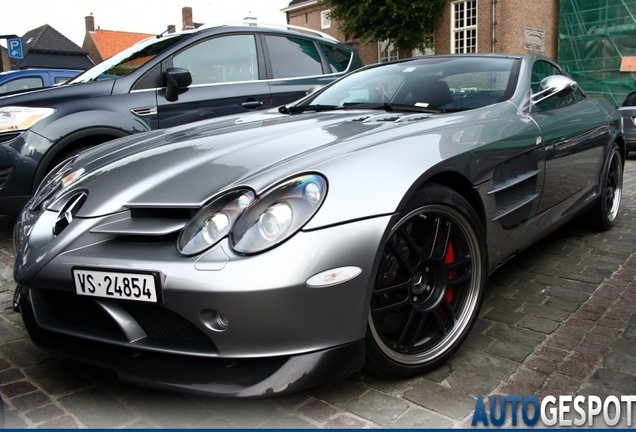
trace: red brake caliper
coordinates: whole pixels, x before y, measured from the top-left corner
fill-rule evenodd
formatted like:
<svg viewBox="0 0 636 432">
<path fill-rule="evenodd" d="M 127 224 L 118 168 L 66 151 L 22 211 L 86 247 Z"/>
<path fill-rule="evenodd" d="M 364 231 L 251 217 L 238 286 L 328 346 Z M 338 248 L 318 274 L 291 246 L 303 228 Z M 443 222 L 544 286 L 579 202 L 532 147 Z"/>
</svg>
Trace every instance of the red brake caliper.
<svg viewBox="0 0 636 432">
<path fill-rule="evenodd" d="M 446 255 L 444 259 L 444 264 L 448 265 L 454 262 L 454 250 L 452 242 L 450 242 L 448 248 Z M 448 287 L 445 293 L 445 297 L 448 303 L 451 303 L 453 299 L 453 287 Z M 448 276 L 449 280 L 455 279 L 456 274 L 456 270 L 451 270 Z M 438 308 L 438 312 L 440 316 L 444 315 L 443 307 L 442 309 L 441 304 Z"/>
</svg>

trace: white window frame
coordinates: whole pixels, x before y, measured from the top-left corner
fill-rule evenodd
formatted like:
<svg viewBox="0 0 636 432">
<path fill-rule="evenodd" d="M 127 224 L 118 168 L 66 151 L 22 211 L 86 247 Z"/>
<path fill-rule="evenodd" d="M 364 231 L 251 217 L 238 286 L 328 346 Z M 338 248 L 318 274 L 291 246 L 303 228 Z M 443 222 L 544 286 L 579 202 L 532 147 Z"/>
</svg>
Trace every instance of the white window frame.
<svg viewBox="0 0 636 432">
<path fill-rule="evenodd" d="M 399 51 L 394 47 L 393 43 L 389 40 L 388 40 L 378 42 L 378 62 L 383 63 L 393 61 L 399 59 Z"/>
<path fill-rule="evenodd" d="M 321 24 L 321 29 L 326 29 L 331 27 L 331 25 L 330 10 L 325 10 L 320 12 Z"/>
<path fill-rule="evenodd" d="M 454 54 L 459 53 L 478 53 L 478 33 L 477 29 L 478 17 L 478 0 L 463 0 L 457 1 L 451 3 L 451 41 L 450 52 Z"/>
</svg>

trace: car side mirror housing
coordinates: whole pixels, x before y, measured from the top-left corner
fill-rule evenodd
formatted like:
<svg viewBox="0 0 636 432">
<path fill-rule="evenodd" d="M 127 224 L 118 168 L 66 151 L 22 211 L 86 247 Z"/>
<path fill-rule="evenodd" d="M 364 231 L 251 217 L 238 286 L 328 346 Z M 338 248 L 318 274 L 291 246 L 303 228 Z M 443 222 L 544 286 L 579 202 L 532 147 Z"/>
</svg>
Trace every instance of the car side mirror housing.
<svg viewBox="0 0 636 432">
<path fill-rule="evenodd" d="M 188 87 L 192 82 L 192 75 L 187 69 L 179 68 L 170 68 L 166 70 L 166 88 L 165 97 L 167 101 L 174 102 L 178 100 L 179 90 Z"/>
<path fill-rule="evenodd" d="M 543 79 L 540 83 L 540 91 L 532 95 L 531 99 L 532 101 L 532 105 L 536 105 L 541 102 L 549 98 L 556 96 L 562 98 L 572 93 L 578 84 L 569 77 L 562 75 L 552 75 Z"/>
</svg>

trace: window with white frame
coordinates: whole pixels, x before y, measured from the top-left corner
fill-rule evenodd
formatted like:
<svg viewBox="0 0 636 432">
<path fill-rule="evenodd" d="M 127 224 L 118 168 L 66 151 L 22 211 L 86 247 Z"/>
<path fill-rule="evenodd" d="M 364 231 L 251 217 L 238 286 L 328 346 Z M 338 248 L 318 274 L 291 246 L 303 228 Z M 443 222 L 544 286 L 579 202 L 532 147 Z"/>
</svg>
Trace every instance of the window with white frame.
<svg viewBox="0 0 636 432">
<path fill-rule="evenodd" d="M 331 25 L 330 10 L 324 10 L 326 11 L 321 11 L 320 15 L 321 19 L 321 29 L 331 28 Z"/>
<path fill-rule="evenodd" d="M 477 0 L 469 0 L 467 1 L 459 1 L 451 3 L 451 53 L 477 53 Z"/>
<path fill-rule="evenodd" d="M 389 62 L 395 60 L 399 58 L 398 50 L 394 46 L 392 42 L 388 40 L 382 41 L 378 43 L 379 54 L 378 56 L 381 63 Z"/>
</svg>

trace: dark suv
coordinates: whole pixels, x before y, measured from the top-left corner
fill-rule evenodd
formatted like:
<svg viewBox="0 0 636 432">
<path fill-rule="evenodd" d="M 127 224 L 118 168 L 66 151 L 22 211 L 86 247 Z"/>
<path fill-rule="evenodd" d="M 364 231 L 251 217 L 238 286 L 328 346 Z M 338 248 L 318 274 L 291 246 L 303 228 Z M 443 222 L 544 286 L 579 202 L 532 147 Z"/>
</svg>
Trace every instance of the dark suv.
<svg viewBox="0 0 636 432">
<path fill-rule="evenodd" d="M 283 105 L 304 96 L 311 87 L 323 85 L 362 65 L 355 49 L 319 32 L 295 28 L 241 24 L 205 26 L 198 29 L 153 37 L 143 41 L 92 68 L 64 85 L 41 90 L 0 97 L 0 214 L 14 214 L 19 212 L 49 170 L 64 159 L 88 147 L 134 133 L 173 126 L 218 116 Z"/>
</svg>

